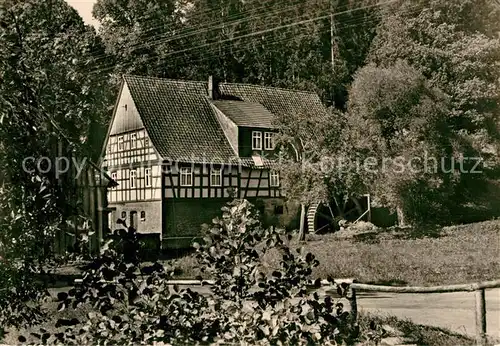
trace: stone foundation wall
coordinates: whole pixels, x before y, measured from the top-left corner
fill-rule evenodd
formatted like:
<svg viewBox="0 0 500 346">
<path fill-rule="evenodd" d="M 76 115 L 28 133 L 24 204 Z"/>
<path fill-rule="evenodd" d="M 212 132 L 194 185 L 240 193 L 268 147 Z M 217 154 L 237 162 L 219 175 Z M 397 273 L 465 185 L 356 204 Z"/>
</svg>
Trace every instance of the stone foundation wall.
<svg viewBox="0 0 500 346">
<path fill-rule="evenodd" d="M 110 204 L 109 207 L 113 207 L 117 209 L 110 214 L 110 226 L 111 230 L 119 229 L 123 227 L 116 223 L 117 219 L 121 218 L 123 212 L 126 213 L 126 222 L 129 227 L 131 224 L 131 212 L 135 212 L 134 221 L 138 233 L 148 234 L 149 233 L 161 233 L 162 218 L 161 201 L 154 201 L 152 202 L 135 202 L 119 204 Z M 141 212 L 145 211 L 145 220 L 141 220 Z"/>
</svg>

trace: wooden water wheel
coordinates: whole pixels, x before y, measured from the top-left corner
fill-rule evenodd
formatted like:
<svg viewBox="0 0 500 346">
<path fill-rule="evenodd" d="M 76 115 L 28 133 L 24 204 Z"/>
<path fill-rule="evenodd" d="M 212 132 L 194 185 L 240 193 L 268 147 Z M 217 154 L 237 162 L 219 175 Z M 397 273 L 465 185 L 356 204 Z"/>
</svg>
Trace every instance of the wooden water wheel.
<svg viewBox="0 0 500 346">
<path fill-rule="evenodd" d="M 340 200 L 335 198 L 326 203 L 315 203 L 310 206 L 307 213 L 308 229 L 309 233 L 326 233 L 338 230 L 338 223 L 340 220 L 344 220 L 353 222 L 361 218 L 368 220 L 369 216 L 369 196 L 366 195 L 360 198 L 352 197 Z"/>
</svg>

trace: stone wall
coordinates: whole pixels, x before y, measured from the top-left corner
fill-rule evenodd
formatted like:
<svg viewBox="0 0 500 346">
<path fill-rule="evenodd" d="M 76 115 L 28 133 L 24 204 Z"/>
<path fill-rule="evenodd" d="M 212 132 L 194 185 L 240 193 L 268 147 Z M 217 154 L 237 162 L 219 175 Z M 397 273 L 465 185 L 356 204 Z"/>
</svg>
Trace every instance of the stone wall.
<svg viewBox="0 0 500 346">
<path fill-rule="evenodd" d="M 286 203 L 282 198 L 259 198 L 255 199 L 249 199 L 250 202 L 254 204 L 261 213 L 264 226 L 270 226 L 283 227 L 289 230 L 297 229 L 299 226 L 299 219 L 300 205 L 290 202 Z"/>
<path fill-rule="evenodd" d="M 163 248 L 186 248 L 190 247 L 192 242 L 201 235 L 202 224 L 212 224 L 212 220 L 223 215 L 221 209 L 230 199 L 170 199 L 166 201 L 166 228 L 163 233 Z"/>
<path fill-rule="evenodd" d="M 117 209 L 111 213 L 110 220 L 110 226 L 112 230 L 118 229 L 123 227 L 116 223 L 117 219 L 121 218 L 124 211 L 126 214 L 126 222 L 130 227 L 131 217 L 131 212 L 136 212 L 134 222 L 138 233 L 148 234 L 149 233 L 161 233 L 162 221 L 161 201 L 152 201 L 148 202 L 133 202 L 122 204 L 110 204 L 109 206 Z M 145 221 L 141 220 L 141 212 L 145 212 L 146 216 Z"/>
</svg>

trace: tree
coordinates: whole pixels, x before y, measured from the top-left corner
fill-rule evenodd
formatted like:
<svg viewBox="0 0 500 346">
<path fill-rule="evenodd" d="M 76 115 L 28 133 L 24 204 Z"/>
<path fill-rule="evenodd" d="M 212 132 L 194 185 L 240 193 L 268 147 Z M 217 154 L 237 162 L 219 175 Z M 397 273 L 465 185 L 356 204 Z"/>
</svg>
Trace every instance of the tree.
<svg viewBox="0 0 500 346">
<path fill-rule="evenodd" d="M 306 206 L 313 203 L 329 201 L 333 194 L 347 192 L 341 189 L 346 185 L 340 183 L 338 172 L 339 167 L 332 163 L 342 148 L 341 131 L 344 119 L 339 112 L 318 112 L 305 107 L 292 114 L 282 115 L 276 121 L 279 131 L 277 142 L 280 149 L 280 156 L 279 161 L 281 182 L 284 193 L 288 199 L 299 202 L 301 206 L 299 237 L 300 241 L 305 239 L 306 226 L 305 222 Z"/>
<path fill-rule="evenodd" d="M 471 143 L 472 147 L 485 159 L 498 164 L 500 132 L 500 84 L 498 78 L 500 67 L 498 63 L 500 56 L 500 26 L 497 19 L 500 12 L 500 8 L 494 1 L 484 0 L 447 0 L 425 1 L 421 0 L 415 5 L 404 4 L 386 15 L 380 26 L 368 59 L 384 67 L 389 67 L 401 58 L 417 69 L 428 79 L 431 86 L 439 89 L 449 97 L 450 111 L 446 114 L 447 122 L 453 132 Z"/>
<path fill-rule="evenodd" d="M 176 77 L 179 73 L 178 69 L 183 66 L 182 57 L 175 59 L 177 57 L 166 57 L 170 52 L 181 49 L 182 45 L 179 41 L 174 39 L 180 32 L 185 1 L 163 0 L 150 1 L 146 0 L 99 0 L 94 4 L 93 15 L 101 24 L 99 31 L 100 36 L 104 42 L 108 53 L 114 58 L 110 61 L 99 60 L 99 69 L 120 74 L 129 73 L 162 77 Z"/>
<path fill-rule="evenodd" d="M 385 68 L 370 64 L 358 71 L 350 92 L 348 140 L 352 143 L 357 154 L 357 160 L 362 163 L 356 172 L 367 189 L 377 197 L 385 205 L 397 210 L 400 224 L 404 225 L 406 221 L 421 222 L 445 219 L 446 206 L 443 205 L 453 190 L 453 186 L 460 177 L 459 162 L 454 160 L 461 143 L 446 124 L 446 115 L 449 111 L 449 100 L 438 90 L 430 86 L 426 78 L 418 71 L 403 61 L 397 61 L 392 67 Z"/>
<path fill-rule="evenodd" d="M 387 69 L 393 68 L 397 60 L 403 60 L 420 72 L 427 79 L 429 87 L 439 89 L 448 99 L 448 110 L 442 114 L 444 125 L 443 130 L 454 138 L 453 156 L 450 152 L 446 153 L 469 168 L 464 170 L 468 172 L 474 167 L 471 158 L 479 157 L 486 163 L 481 169 L 487 173 L 492 173 L 499 164 L 500 122 L 499 96 L 500 86 L 498 79 L 499 72 L 500 42 L 498 35 L 500 27 L 496 19 L 500 10 L 493 1 L 483 0 L 447 1 L 441 0 L 431 1 L 424 0 L 414 3 L 405 3 L 396 6 L 385 13 L 367 60 Z M 454 180 L 454 184 L 449 186 L 448 197 L 456 201 L 470 201 L 477 194 L 482 192 L 487 174 L 459 174 Z M 469 162 L 465 162 L 459 157 L 469 158 Z M 485 166 L 494 168 L 489 171 Z"/>
<path fill-rule="evenodd" d="M 353 1 L 343 0 L 333 7 L 330 0 L 295 0 L 286 2 L 279 0 L 266 1 L 218 0 L 198 0 L 190 2 L 167 0 L 150 1 L 140 0 L 99 0 L 94 7 L 94 15 L 102 25 L 100 32 L 108 51 L 116 60 L 103 68 L 119 73 L 134 73 L 161 77 L 203 80 L 209 75 L 214 75 L 223 80 L 311 90 L 317 91 L 326 103 L 341 108 L 345 106 L 348 85 L 352 78 L 352 74 L 364 60 L 375 31 L 377 20 L 376 0 Z M 331 13 L 338 13 L 334 16 L 335 68 L 332 68 Z"/>
<path fill-rule="evenodd" d="M 8 0 L 0 4 L 0 58 L 2 62 L 0 66 L 0 120 L 2 124 L 0 128 L 0 160 L 5 173 L 0 206 L 5 217 L 0 222 L 3 252 L 13 256 L 36 258 L 44 253 L 45 241 L 68 221 L 68 215 L 75 215 L 74 205 L 68 202 L 75 200 L 75 180 L 55 175 L 55 157 L 72 154 L 90 160 L 100 146 L 99 140 L 103 134 L 94 129 L 103 128 L 107 121 L 110 91 L 107 76 L 88 72 L 97 57 L 105 52 L 93 28 L 86 26 L 75 10 L 62 0 L 32 0 L 20 2 Z M 25 161 L 26 157 L 36 159 L 46 157 L 51 161 L 37 166 L 33 160 Z"/>
<path fill-rule="evenodd" d="M 376 2 L 370 0 L 358 1 L 296 0 L 285 2 L 276 0 L 268 1 L 264 4 L 260 1 L 222 0 L 212 1 L 198 0 L 187 14 L 186 27 L 200 34 L 190 47 L 194 48 L 187 59 L 194 62 L 195 75 L 203 78 L 208 74 L 219 73 L 220 77 L 229 81 L 260 84 L 317 91 L 326 105 L 334 105 L 340 108 L 345 106 L 348 85 L 352 78 L 352 74 L 365 59 L 376 28 L 377 18 Z M 334 46 L 334 59 L 332 67 L 332 41 Z M 335 14 L 332 19 L 329 14 Z"/>
</svg>

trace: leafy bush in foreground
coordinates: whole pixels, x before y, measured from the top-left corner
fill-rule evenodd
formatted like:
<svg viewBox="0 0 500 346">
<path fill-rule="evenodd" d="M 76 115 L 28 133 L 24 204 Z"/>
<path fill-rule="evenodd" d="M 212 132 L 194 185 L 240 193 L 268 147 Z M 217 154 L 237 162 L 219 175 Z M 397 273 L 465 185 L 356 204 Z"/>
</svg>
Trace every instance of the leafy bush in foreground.
<svg viewBox="0 0 500 346">
<path fill-rule="evenodd" d="M 223 217 L 214 221 L 213 227 L 207 227 L 203 244 L 194 244 L 201 268 L 214 279 L 213 296 L 202 295 L 190 289 L 181 290 L 167 282 L 173 275 L 173 268 L 157 263 L 142 267 L 132 255 L 119 253 L 106 244 L 100 257 L 93 262 L 86 271 L 80 284 L 69 291 L 58 294 L 59 310 L 80 308 L 84 306 L 91 309 L 84 320 L 72 319 L 60 319 L 57 323 L 60 332 L 48 334 L 46 330 L 31 334 L 44 344 L 56 343 L 73 344 L 152 344 L 156 342 L 179 345 L 226 343 L 233 344 L 271 344 L 276 345 L 337 344 L 347 343 L 354 337 L 348 313 L 343 310 L 342 304 L 334 302 L 330 297 L 321 299 L 317 293 L 310 293 L 310 288 L 319 287 L 321 282 L 309 279 L 312 269 L 319 264 L 314 256 L 300 251 L 296 254 L 291 252 L 279 231 L 272 229 L 264 229 L 258 220 L 258 214 L 248 201 L 235 200 L 223 209 Z M 264 252 L 272 248 L 279 249 L 283 255 L 280 269 L 269 275 L 263 275 L 260 259 Z M 124 233 L 125 241 L 135 242 L 136 238 L 130 233 Z M 338 285 L 338 293 L 345 295 L 347 286 Z"/>
<path fill-rule="evenodd" d="M 317 293 L 308 293 L 310 286 L 320 288 L 321 280 L 311 281 L 312 268 L 320 264 L 313 255 L 299 249 L 295 255 L 283 240 L 284 236 L 279 230 L 262 228 L 257 213 L 248 201 L 236 200 L 223 209 L 223 218 L 214 220 L 214 225 L 207 230 L 203 245 L 195 244 L 197 254 L 202 270 L 208 273 L 215 281 L 213 289 L 215 296 L 215 312 L 220 323 L 219 336 L 229 341 L 238 342 L 273 344 L 301 344 L 337 342 L 347 340 L 350 334 L 349 314 L 343 310 L 342 304 L 336 304 L 329 296 L 321 300 Z M 270 277 L 264 275 L 260 257 L 268 250 L 273 248 L 279 249 L 283 255 L 280 268 L 272 273 Z M 346 287 L 338 286 L 339 293 L 344 296 Z"/>
<path fill-rule="evenodd" d="M 23 265 L 18 268 L 17 266 L 0 258 L 0 342 L 3 338 L 7 328 L 13 327 L 18 328 L 24 326 L 32 326 L 45 320 L 46 314 L 41 308 L 42 303 L 48 294 L 46 290 L 40 285 L 33 282 L 33 268 Z"/>
</svg>

